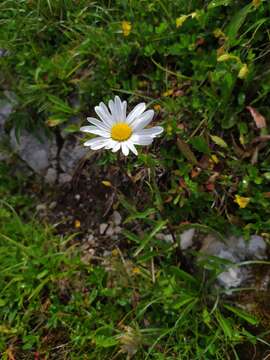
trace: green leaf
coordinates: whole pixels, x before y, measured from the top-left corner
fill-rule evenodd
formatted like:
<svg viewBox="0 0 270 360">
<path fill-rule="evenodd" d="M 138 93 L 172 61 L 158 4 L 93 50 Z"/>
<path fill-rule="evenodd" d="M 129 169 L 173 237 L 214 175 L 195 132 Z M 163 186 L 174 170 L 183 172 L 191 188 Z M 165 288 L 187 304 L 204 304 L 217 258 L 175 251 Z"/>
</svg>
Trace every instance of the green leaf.
<svg viewBox="0 0 270 360">
<path fill-rule="evenodd" d="M 249 12 L 253 11 L 253 7 L 252 3 L 250 3 L 244 7 L 233 16 L 225 32 L 229 39 L 229 44 L 232 45 L 238 40 L 237 37 L 238 32 L 240 28 L 244 22 Z"/>
<path fill-rule="evenodd" d="M 109 337 L 102 335 L 98 335 L 93 338 L 95 339 L 93 339 L 96 345 L 96 346 L 105 348 L 114 346 L 118 344 L 118 341 L 113 337 Z"/>
<path fill-rule="evenodd" d="M 224 307 L 228 310 L 235 314 L 239 317 L 243 319 L 252 325 L 258 325 L 259 321 L 258 319 L 245 311 L 235 307 L 230 306 L 225 304 Z"/>
<path fill-rule="evenodd" d="M 233 1 L 231 0 L 213 0 L 209 3 L 208 8 L 209 9 L 210 9 L 221 6 L 227 6 Z"/>
<path fill-rule="evenodd" d="M 210 135 L 211 138 L 213 142 L 223 148 L 228 148 L 228 146 L 226 142 L 221 138 L 215 135 Z"/>
<path fill-rule="evenodd" d="M 210 150 L 206 141 L 203 136 L 196 136 L 192 138 L 190 142 L 191 142 L 192 146 L 198 151 L 208 155 L 210 154 Z"/>
<path fill-rule="evenodd" d="M 226 337 L 227 336 L 229 339 L 233 338 L 234 333 L 233 332 L 233 328 L 232 330 L 231 325 L 229 321 L 229 320 L 222 316 L 220 312 L 218 310 L 216 313 L 216 318 Z"/>
</svg>

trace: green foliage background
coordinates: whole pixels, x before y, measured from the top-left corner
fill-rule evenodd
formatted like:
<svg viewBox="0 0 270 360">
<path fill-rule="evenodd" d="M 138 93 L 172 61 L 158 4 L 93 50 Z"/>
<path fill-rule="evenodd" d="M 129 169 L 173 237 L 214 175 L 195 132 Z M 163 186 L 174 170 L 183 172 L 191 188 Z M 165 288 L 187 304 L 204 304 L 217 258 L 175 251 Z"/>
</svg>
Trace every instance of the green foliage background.
<svg viewBox="0 0 270 360">
<path fill-rule="evenodd" d="M 227 227 L 226 223 L 245 226 L 246 233 L 269 230 L 269 195 L 265 196 L 270 178 L 269 165 L 269 148 L 264 144 L 257 157 L 254 140 L 260 133 L 245 106 L 253 106 L 268 119 L 270 115 L 269 104 L 270 79 L 269 56 L 269 17 L 270 5 L 268 1 L 232 1 L 228 0 L 198 1 L 143 1 L 58 1 L 45 0 L 33 1 L 17 1 L 7 0 L 0 3 L 1 19 L 0 44 L 8 55 L 1 58 L 1 85 L 3 89 L 12 89 L 20 100 L 12 121 L 18 129 L 45 126 L 54 129 L 60 125 L 71 133 L 80 127 L 71 120 L 78 116 L 82 124 L 98 102 L 107 100 L 117 93 L 131 102 L 147 101 L 150 106 L 161 105 L 157 120 L 164 125 L 166 132 L 161 144 L 155 150 L 159 166 L 163 166 L 170 175 L 163 189 L 165 199 L 170 195 L 166 208 L 176 224 L 182 221 L 200 221 L 216 228 Z M 247 208 L 239 210 L 234 200 L 235 193 L 252 199 Z M 123 36 L 122 21 L 129 21 L 132 27 L 129 36 Z M 214 172 L 218 172 L 214 187 L 205 188 Z M 197 165 L 203 169 L 197 178 L 191 176 L 192 170 Z M 209 164 L 212 155 L 217 155 L 219 163 L 215 166 Z M 177 146 L 177 137 L 186 143 L 181 147 Z M 185 184 L 185 189 L 179 185 L 180 178 Z M 180 18 L 180 26 L 176 27 L 176 20 Z"/>
</svg>

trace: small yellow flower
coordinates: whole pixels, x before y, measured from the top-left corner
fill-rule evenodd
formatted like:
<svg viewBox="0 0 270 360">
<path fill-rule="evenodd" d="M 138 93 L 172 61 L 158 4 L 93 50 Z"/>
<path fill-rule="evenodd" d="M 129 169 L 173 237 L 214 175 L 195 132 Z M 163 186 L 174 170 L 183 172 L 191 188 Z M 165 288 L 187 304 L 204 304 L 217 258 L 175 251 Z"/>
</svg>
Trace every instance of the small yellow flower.
<svg viewBox="0 0 270 360">
<path fill-rule="evenodd" d="M 212 161 L 216 164 L 220 163 L 219 162 L 219 159 L 218 158 L 214 153 L 211 157 Z"/>
<path fill-rule="evenodd" d="M 234 202 L 238 204 L 240 208 L 245 208 L 248 204 L 250 202 L 250 198 L 247 197 L 243 197 L 239 195 L 235 195 L 235 199 Z"/>
<path fill-rule="evenodd" d="M 80 228 L 81 227 L 81 223 L 80 220 L 75 220 L 74 225 L 75 228 Z"/>
<path fill-rule="evenodd" d="M 128 21 L 122 21 L 121 25 L 123 34 L 125 36 L 129 36 L 130 32 L 131 32 L 132 26 L 130 22 Z"/>
<path fill-rule="evenodd" d="M 138 267 L 134 267 L 132 270 L 132 273 L 135 274 L 140 274 L 141 271 L 140 270 Z"/>
<path fill-rule="evenodd" d="M 161 109 L 161 105 L 157 104 L 156 103 L 153 107 L 155 111 L 160 111 Z"/>
<path fill-rule="evenodd" d="M 101 182 L 103 183 L 102 184 L 107 187 L 112 187 L 112 185 L 110 181 L 105 180 Z"/>
<path fill-rule="evenodd" d="M 256 8 L 260 6 L 261 2 L 261 0 L 253 0 L 252 3 Z"/>
<path fill-rule="evenodd" d="M 115 257 L 118 256 L 118 254 L 119 254 L 117 249 L 113 249 L 111 254 L 113 254 L 111 255 Z"/>
<path fill-rule="evenodd" d="M 187 20 L 188 16 L 189 15 L 183 15 L 179 17 L 176 19 L 176 26 L 177 28 L 181 27 L 186 20 Z"/>
<path fill-rule="evenodd" d="M 247 64 L 243 64 L 243 65 L 240 70 L 238 74 L 238 78 L 243 79 L 245 79 L 247 77 L 249 70 Z"/>
<path fill-rule="evenodd" d="M 166 91 L 161 95 L 165 97 L 171 96 L 174 92 L 174 90 L 172 89 L 170 89 Z"/>
</svg>

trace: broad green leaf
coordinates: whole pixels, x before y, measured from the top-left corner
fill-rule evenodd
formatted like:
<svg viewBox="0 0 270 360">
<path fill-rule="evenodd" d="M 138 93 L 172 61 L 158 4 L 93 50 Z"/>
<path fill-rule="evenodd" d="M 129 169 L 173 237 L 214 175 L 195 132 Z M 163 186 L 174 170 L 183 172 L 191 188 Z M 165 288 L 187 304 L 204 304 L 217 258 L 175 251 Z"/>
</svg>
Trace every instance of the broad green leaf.
<svg viewBox="0 0 270 360">
<path fill-rule="evenodd" d="M 248 5 L 244 6 L 241 10 L 234 14 L 225 32 L 229 39 L 229 41 L 230 45 L 234 45 L 233 44 L 237 38 L 238 30 L 239 32 L 240 28 L 244 22 L 249 12 L 251 12 L 254 8 L 251 2 Z"/>
<path fill-rule="evenodd" d="M 192 146 L 198 151 L 208 155 L 210 154 L 210 150 L 206 141 L 203 136 L 196 136 L 192 138 L 190 142 L 191 142 Z"/>
<path fill-rule="evenodd" d="M 216 313 L 216 318 L 225 335 L 226 336 L 231 339 L 231 337 L 232 339 L 234 334 L 233 332 L 233 328 L 232 330 L 231 325 L 229 321 L 229 320 L 222 316 L 222 315 L 218 310 Z"/>
</svg>

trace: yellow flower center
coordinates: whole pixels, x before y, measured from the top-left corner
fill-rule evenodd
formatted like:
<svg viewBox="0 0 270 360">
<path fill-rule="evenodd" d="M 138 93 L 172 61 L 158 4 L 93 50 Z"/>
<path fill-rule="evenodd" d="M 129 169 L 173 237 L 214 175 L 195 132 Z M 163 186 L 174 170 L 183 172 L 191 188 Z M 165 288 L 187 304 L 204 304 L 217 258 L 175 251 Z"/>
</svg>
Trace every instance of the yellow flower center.
<svg viewBox="0 0 270 360">
<path fill-rule="evenodd" d="M 123 123 L 119 122 L 114 125 L 113 126 L 111 129 L 111 136 L 113 140 L 120 141 L 124 141 L 129 139 L 132 133 L 132 129 L 131 128 L 127 123 Z"/>
</svg>

